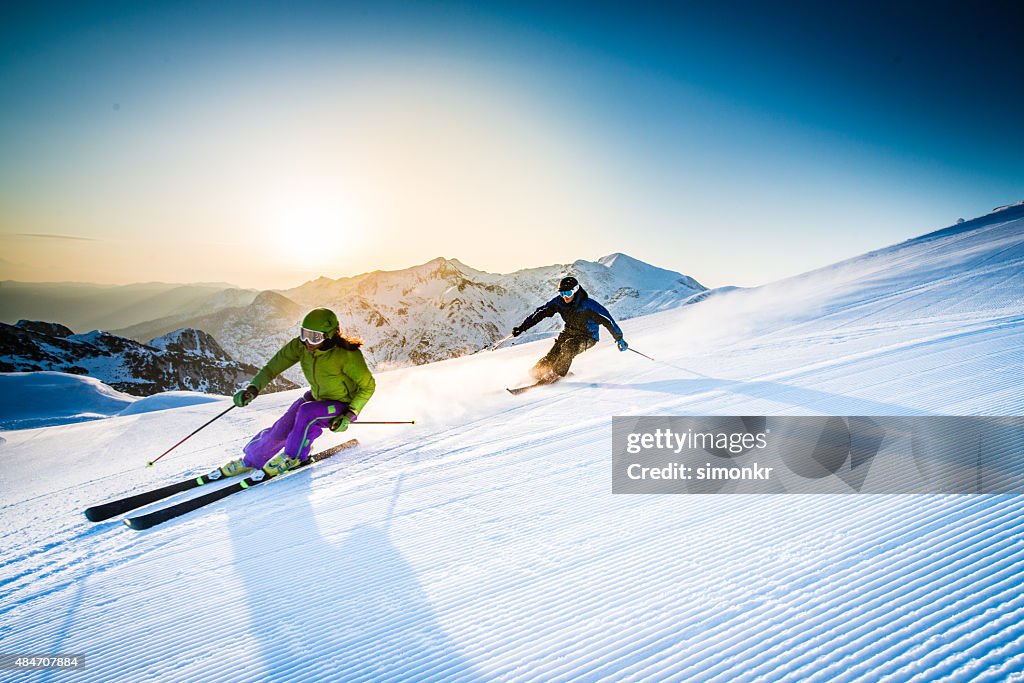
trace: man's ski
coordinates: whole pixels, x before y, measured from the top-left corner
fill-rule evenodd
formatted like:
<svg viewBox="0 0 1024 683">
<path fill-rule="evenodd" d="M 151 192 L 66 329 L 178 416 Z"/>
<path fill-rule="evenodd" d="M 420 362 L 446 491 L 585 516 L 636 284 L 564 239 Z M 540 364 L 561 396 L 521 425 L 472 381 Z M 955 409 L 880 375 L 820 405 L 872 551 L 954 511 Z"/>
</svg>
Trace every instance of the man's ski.
<svg viewBox="0 0 1024 683">
<path fill-rule="evenodd" d="M 542 380 L 533 384 L 512 388 L 505 388 L 508 392 L 514 395 L 518 395 L 535 388 L 555 383 L 564 377 L 557 376 L 551 380 Z M 565 376 L 571 376 L 574 374 L 570 372 Z"/>
<path fill-rule="evenodd" d="M 505 388 L 509 393 L 514 395 L 518 395 L 526 392 L 537 387 L 553 383 L 551 382 L 536 382 L 536 383 L 519 387 L 511 388 Z"/>
<path fill-rule="evenodd" d="M 246 489 L 274 478 L 264 474 L 262 470 L 255 470 L 250 476 L 229 485 L 174 505 L 159 509 L 150 513 L 125 519 L 124 523 L 132 529 L 143 530 L 177 517 L 222 499 L 233 493 Z M 305 466 L 328 458 L 343 450 L 358 446 L 358 440 L 351 439 L 343 443 L 312 455 L 305 461 L 293 468 L 290 472 Z"/>
</svg>

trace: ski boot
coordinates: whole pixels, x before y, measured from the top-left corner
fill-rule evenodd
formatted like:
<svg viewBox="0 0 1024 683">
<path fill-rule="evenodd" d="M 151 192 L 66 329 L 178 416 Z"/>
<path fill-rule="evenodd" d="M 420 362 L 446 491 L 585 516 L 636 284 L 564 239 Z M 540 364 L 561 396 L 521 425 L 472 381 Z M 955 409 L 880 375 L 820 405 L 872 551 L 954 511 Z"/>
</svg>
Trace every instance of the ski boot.
<svg viewBox="0 0 1024 683">
<path fill-rule="evenodd" d="M 277 476 L 291 469 L 300 463 L 299 459 L 291 458 L 283 453 L 279 453 L 269 460 L 262 468 L 264 473 L 269 477 Z"/>
<path fill-rule="evenodd" d="M 206 478 L 211 481 L 219 479 L 222 477 L 231 477 L 241 475 L 248 472 L 252 469 L 245 465 L 242 459 L 238 458 L 229 462 L 206 475 Z"/>
<path fill-rule="evenodd" d="M 534 376 L 538 383 L 543 384 L 551 384 L 561 379 L 561 376 L 554 370 L 549 368 L 535 374 Z"/>
<path fill-rule="evenodd" d="M 553 367 L 545 364 L 538 363 L 530 369 L 529 373 L 534 380 L 540 384 L 550 384 L 562 378 Z"/>
</svg>

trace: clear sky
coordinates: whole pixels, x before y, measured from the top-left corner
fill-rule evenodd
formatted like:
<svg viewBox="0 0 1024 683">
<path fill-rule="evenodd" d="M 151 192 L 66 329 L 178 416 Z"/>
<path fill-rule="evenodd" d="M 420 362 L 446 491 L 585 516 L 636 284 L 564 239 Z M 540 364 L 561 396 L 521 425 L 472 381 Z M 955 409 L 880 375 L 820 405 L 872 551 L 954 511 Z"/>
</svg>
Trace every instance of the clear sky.
<svg viewBox="0 0 1024 683">
<path fill-rule="evenodd" d="M 0 13 L 0 279 L 109 282 L 228 282 L 255 288 L 286 288 L 321 275 L 339 277 L 377 269 L 404 268 L 442 255 L 494 273 L 620 252 L 693 276 L 708 286 L 760 284 L 884 246 L 1024 198 L 1024 65 L 1018 32 L 1024 12 L 1020 2 L 724 3 L 610 3 L 148 3 L 10 3 Z"/>
</svg>

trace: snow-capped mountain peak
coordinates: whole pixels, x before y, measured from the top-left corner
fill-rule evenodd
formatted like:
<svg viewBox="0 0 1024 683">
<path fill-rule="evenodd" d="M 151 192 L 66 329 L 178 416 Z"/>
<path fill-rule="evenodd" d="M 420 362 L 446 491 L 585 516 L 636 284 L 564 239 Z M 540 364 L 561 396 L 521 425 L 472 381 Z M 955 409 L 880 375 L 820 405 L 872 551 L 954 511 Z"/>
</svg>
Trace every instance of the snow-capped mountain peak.
<svg viewBox="0 0 1024 683">
<path fill-rule="evenodd" d="M 192 354 L 206 357 L 216 361 L 233 360 L 230 356 L 217 342 L 211 335 L 203 331 L 189 328 L 183 328 L 157 338 L 150 341 L 148 345 L 161 350 Z"/>
<path fill-rule="evenodd" d="M 455 357 L 476 351 L 504 336 L 530 312 L 553 297 L 560 277 L 574 273 L 592 296 L 605 304 L 617 319 L 622 320 L 677 306 L 705 288 L 685 275 L 652 266 L 622 254 L 612 254 L 599 263 L 582 260 L 500 274 L 477 270 L 454 258 L 438 257 L 404 270 L 378 270 L 335 280 L 321 277 L 289 290 L 260 293 L 249 307 L 227 311 L 221 318 L 213 317 L 187 322 L 210 332 L 232 356 L 259 366 L 296 333 L 299 321 L 311 307 L 329 307 L 338 314 L 344 332 L 364 338 L 368 362 L 374 367 L 399 367 Z M 534 331 L 541 336 L 555 325 L 548 320 Z M 287 376 L 301 382 L 296 369 Z"/>
</svg>

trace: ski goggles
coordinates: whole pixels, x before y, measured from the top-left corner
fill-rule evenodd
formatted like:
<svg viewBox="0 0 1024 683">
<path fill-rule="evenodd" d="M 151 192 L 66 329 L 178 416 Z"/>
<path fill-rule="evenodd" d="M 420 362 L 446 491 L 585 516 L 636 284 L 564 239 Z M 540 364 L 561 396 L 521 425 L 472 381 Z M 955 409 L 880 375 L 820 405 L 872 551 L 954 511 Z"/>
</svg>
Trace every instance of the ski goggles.
<svg viewBox="0 0 1024 683">
<path fill-rule="evenodd" d="M 579 285 L 577 285 L 570 290 L 562 290 L 558 293 L 564 298 L 570 298 L 579 290 Z"/>
<path fill-rule="evenodd" d="M 305 328 L 301 328 L 300 335 L 300 340 L 311 345 L 320 345 L 326 338 L 326 334 L 322 332 Z"/>
</svg>

